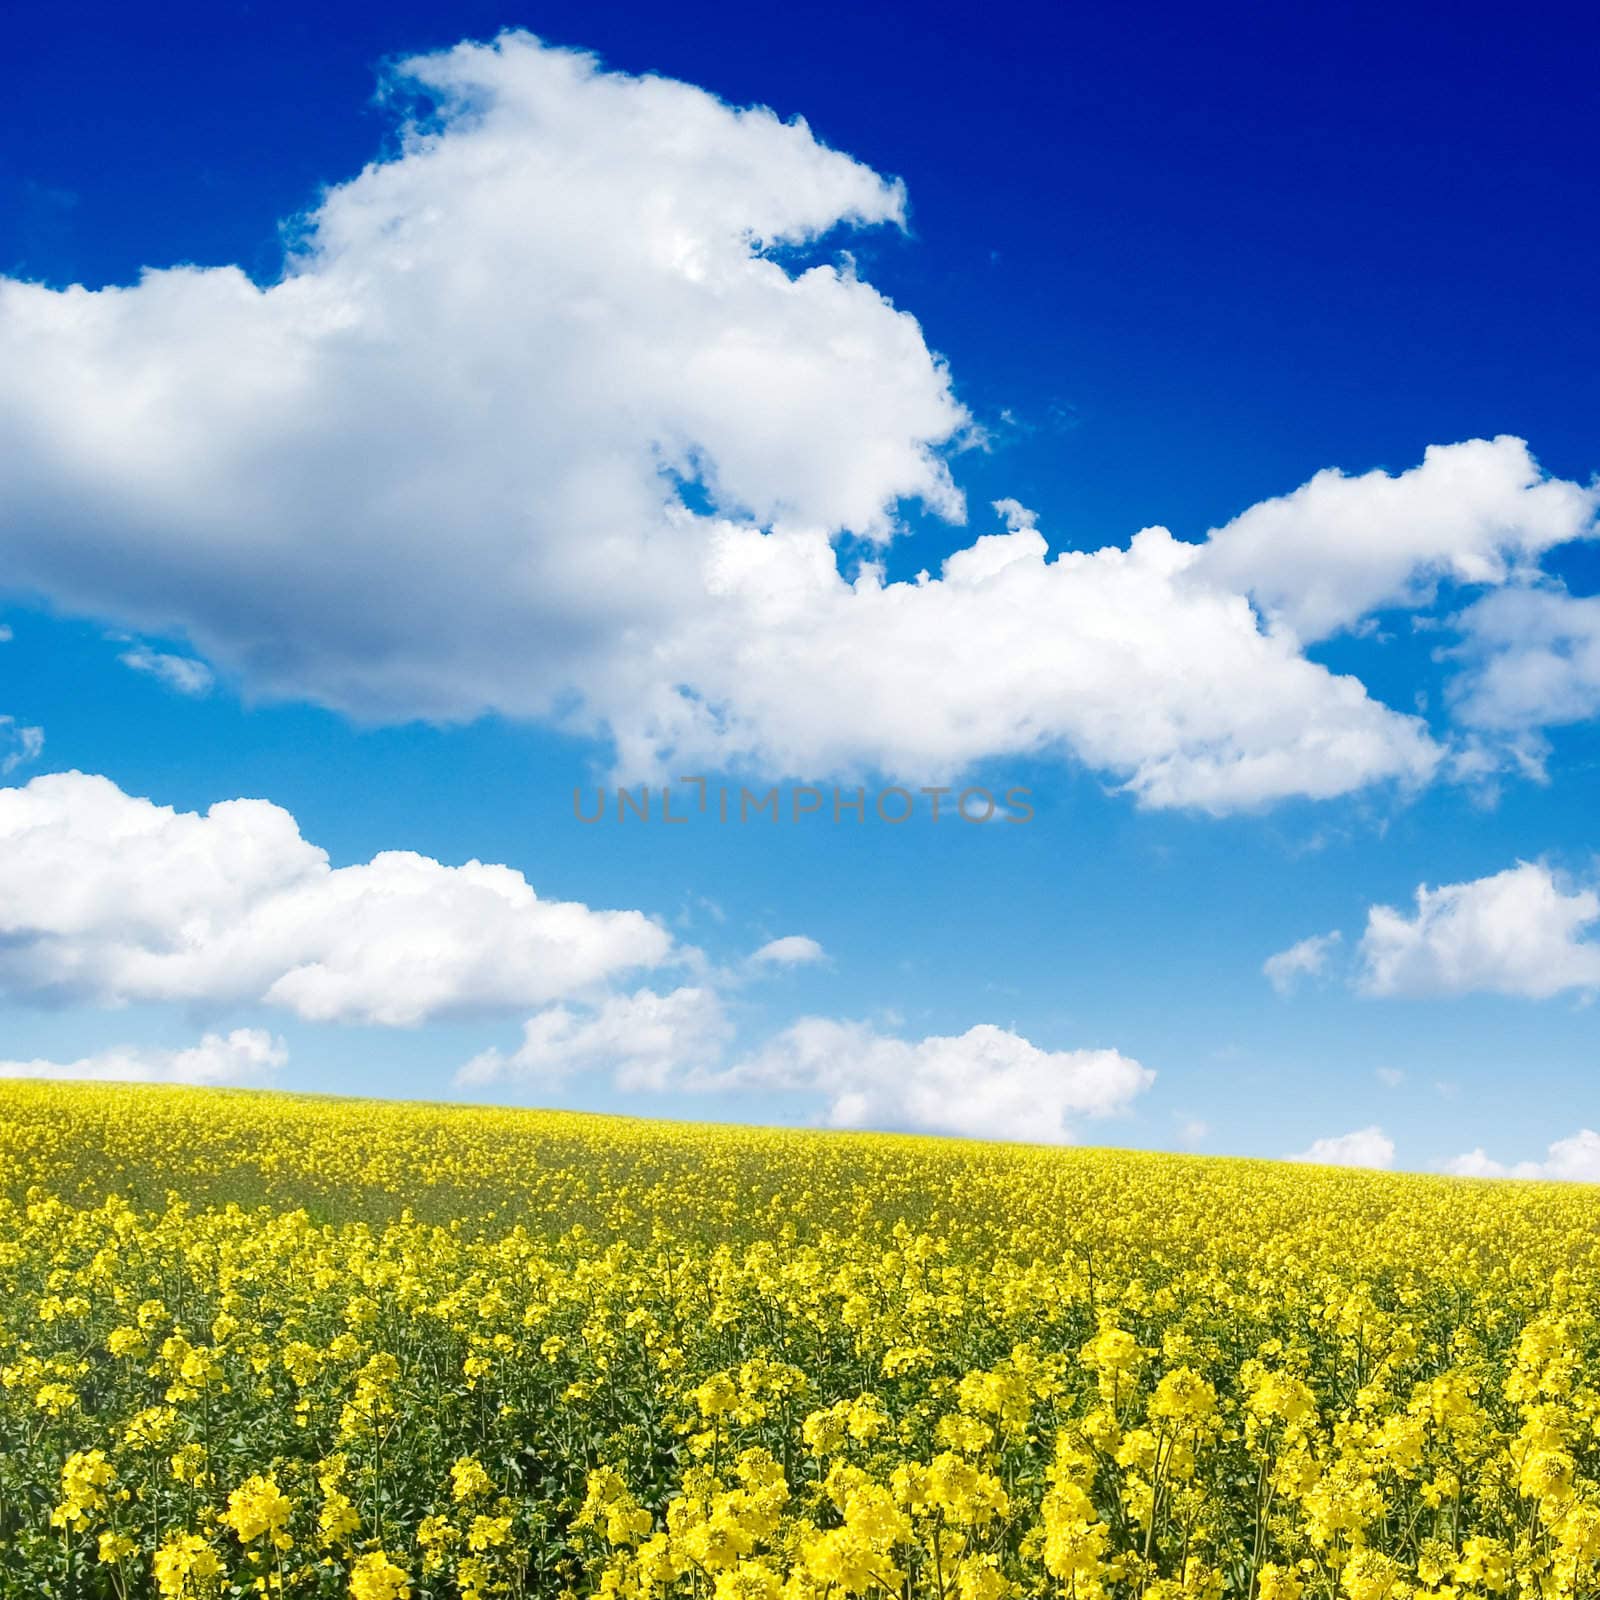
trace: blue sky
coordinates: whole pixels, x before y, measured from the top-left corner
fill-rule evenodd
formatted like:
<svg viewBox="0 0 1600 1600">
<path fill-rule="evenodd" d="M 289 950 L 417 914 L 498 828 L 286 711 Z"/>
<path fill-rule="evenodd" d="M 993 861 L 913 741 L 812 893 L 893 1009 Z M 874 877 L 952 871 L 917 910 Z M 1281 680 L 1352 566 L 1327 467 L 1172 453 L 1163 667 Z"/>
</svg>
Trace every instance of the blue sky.
<svg viewBox="0 0 1600 1600">
<path fill-rule="evenodd" d="M 0 698 L 14 786 L 75 769 L 116 790 L 36 785 L 0 832 L 0 1054 L 9 1064 L 758 1120 L 831 1121 L 1258 1154 L 1321 1153 L 1426 1168 L 1463 1158 L 1595 1176 L 1596 838 L 1600 663 L 1593 480 L 1600 458 L 1584 48 L 1568 32 L 1389 8 L 1317 21 L 1253 9 L 961 12 L 341 6 L 72 13 L 25 3 L 10 19 L 0 162 L 0 539 L 6 551 Z M 688 772 L 735 784 L 1027 784 L 1030 824 L 578 825 L 572 788 Z M 335 890 L 262 813 L 230 841 L 261 869 L 244 889 L 181 817 L 239 797 L 271 801 L 341 870 L 409 850 L 437 865 L 407 888 L 376 870 Z M 453 105 L 434 74 L 424 150 L 401 150 L 397 61 L 513 28 L 600 55 L 607 79 L 533 44 L 452 56 Z M 467 860 L 506 864 L 547 900 L 645 915 L 657 929 L 583 921 L 595 958 L 570 970 L 527 908 L 448 874 Z M 1191 575 L 1118 554 L 1151 525 L 1203 554 Z M 846 580 L 879 563 L 883 603 L 816 576 L 828 548 Z M 410 989 L 431 959 L 439 997 L 418 1016 L 374 995 Z M 963 587 L 940 563 L 973 547 L 1005 566 Z M 323 227 L 280 231 L 338 185 Z M 811 131 L 730 116 L 754 104 Z M 658 97 L 641 72 L 705 90 Z"/>
</svg>

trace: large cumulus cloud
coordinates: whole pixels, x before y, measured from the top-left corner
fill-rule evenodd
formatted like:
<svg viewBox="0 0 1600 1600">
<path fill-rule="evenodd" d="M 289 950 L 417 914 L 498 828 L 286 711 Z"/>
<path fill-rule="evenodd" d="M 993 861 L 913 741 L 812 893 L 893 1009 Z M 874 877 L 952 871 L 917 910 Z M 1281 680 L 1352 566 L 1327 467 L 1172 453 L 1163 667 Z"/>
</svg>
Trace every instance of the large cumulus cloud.
<svg viewBox="0 0 1600 1600">
<path fill-rule="evenodd" d="M 1080 760 L 1151 805 L 1225 810 L 1430 778 L 1446 754 L 1426 728 L 1305 655 L 1306 644 L 1441 583 L 1495 584 L 1525 578 L 1544 550 L 1593 528 L 1594 491 L 1547 478 L 1517 439 L 1440 446 L 1406 473 L 1324 474 L 1193 544 L 1160 529 L 1055 558 L 1021 506 L 925 578 L 902 584 L 842 555 L 889 541 L 908 501 L 955 521 L 966 515 L 948 465 L 971 422 L 917 321 L 862 279 L 835 246 L 838 229 L 897 228 L 907 216 L 902 186 L 764 109 L 734 109 L 688 84 L 603 71 L 592 58 L 511 34 L 399 63 L 386 89 L 402 116 L 396 147 L 298 219 L 282 277 L 260 285 L 233 266 L 168 268 L 98 292 L 0 280 L 0 552 L 6 585 L 132 630 L 182 636 L 250 694 L 307 698 L 366 719 L 542 716 L 605 738 L 631 777 L 711 763 L 814 778 L 868 767 L 927 782 L 988 758 L 1036 753 Z"/>
</svg>

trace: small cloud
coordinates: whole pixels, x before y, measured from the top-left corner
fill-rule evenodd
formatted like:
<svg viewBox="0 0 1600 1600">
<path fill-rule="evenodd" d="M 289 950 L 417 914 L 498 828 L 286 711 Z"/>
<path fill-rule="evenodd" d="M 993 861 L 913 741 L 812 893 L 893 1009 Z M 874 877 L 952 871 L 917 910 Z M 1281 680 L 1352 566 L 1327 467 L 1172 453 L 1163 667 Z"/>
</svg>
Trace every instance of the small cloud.
<svg viewBox="0 0 1600 1600">
<path fill-rule="evenodd" d="M 1528 1161 L 1506 1164 L 1490 1158 L 1481 1146 L 1444 1164 L 1443 1170 L 1456 1176 L 1506 1178 L 1600 1183 L 1600 1133 L 1584 1127 L 1575 1135 L 1554 1142 L 1548 1146 L 1546 1159 L 1541 1162 Z"/>
<path fill-rule="evenodd" d="M 616 1088 L 666 1090 L 679 1069 L 706 1067 L 718 1059 L 732 1031 L 719 996 L 710 988 L 686 986 L 665 994 L 645 988 L 630 995 L 614 994 L 589 1007 L 552 1006 L 525 1021 L 522 1044 L 509 1055 L 493 1048 L 477 1055 L 459 1069 L 454 1079 L 459 1086 L 483 1086 L 506 1078 L 556 1088 L 578 1072 L 610 1071 Z"/>
<path fill-rule="evenodd" d="M 1405 1073 L 1399 1069 L 1388 1067 L 1379 1067 L 1375 1074 L 1379 1081 L 1387 1088 L 1398 1088 L 1405 1080 Z"/>
<path fill-rule="evenodd" d="M 1338 930 L 1326 934 L 1307 937 L 1286 949 L 1271 956 L 1263 964 L 1262 970 L 1279 995 L 1289 995 L 1303 979 L 1319 977 L 1325 973 L 1331 953 L 1342 937 Z"/>
<path fill-rule="evenodd" d="M 1315 1140 L 1307 1150 L 1283 1158 L 1292 1162 L 1367 1168 L 1386 1169 L 1392 1166 L 1395 1152 L 1394 1143 L 1378 1125 L 1372 1125 L 1346 1134 Z"/>
<path fill-rule="evenodd" d="M 11 716 L 0 716 L 0 776 L 7 776 L 21 766 L 36 759 L 42 750 L 44 743 L 44 734 L 40 727 L 20 725 Z"/>
<path fill-rule="evenodd" d="M 14 635 L 12 628 L 7 624 L 0 624 L 0 643 L 13 641 Z"/>
<path fill-rule="evenodd" d="M 155 651 L 144 645 L 136 645 L 119 655 L 119 661 L 131 669 L 154 677 L 178 693 L 191 697 L 202 697 L 209 692 L 215 680 L 211 670 L 202 660 Z"/>
<path fill-rule="evenodd" d="M 231 1084 L 269 1079 L 289 1058 L 284 1040 L 260 1029 L 237 1029 L 225 1035 L 206 1033 L 198 1045 L 177 1051 L 130 1046 L 114 1047 L 97 1055 L 69 1062 L 54 1062 L 44 1059 L 0 1061 L 0 1078 L 20 1078 L 92 1081 L 152 1082 L 197 1085 Z"/>
<path fill-rule="evenodd" d="M 1454 1081 L 1446 1080 L 1435 1080 L 1433 1087 L 1440 1097 L 1450 1101 L 1456 1099 L 1460 1092 L 1460 1085 Z"/>
<path fill-rule="evenodd" d="M 1442 1170 L 1451 1175 L 1465 1177 L 1505 1177 L 1514 1175 L 1512 1169 L 1489 1157 L 1483 1147 L 1479 1146 L 1473 1150 L 1444 1162 Z"/>
<path fill-rule="evenodd" d="M 1570 883 L 1541 863 L 1518 862 L 1514 867 L 1484 878 L 1414 891 L 1414 916 L 1387 905 L 1371 906 L 1359 953 L 1362 966 L 1359 988 L 1374 996 L 1453 996 L 1471 993 L 1494 993 L 1530 999 L 1547 999 L 1565 991 L 1600 991 L 1600 941 L 1592 936 L 1600 920 L 1600 889 L 1593 884 Z"/>
<path fill-rule="evenodd" d="M 803 935 L 789 935 L 772 940 L 754 952 L 750 958 L 752 963 L 788 967 L 821 963 L 827 960 L 825 949 L 815 940 Z"/>
<path fill-rule="evenodd" d="M 1202 1119 L 1190 1117 L 1182 1119 L 1178 1134 L 1179 1140 L 1186 1146 L 1196 1146 L 1202 1143 L 1209 1137 L 1211 1130 L 1209 1123 Z"/>
<path fill-rule="evenodd" d="M 1122 1115 L 1153 1082 L 1156 1073 L 1113 1049 L 1046 1050 L 1008 1029 L 980 1024 L 957 1036 L 907 1040 L 885 1034 L 867 1023 L 808 1016 L 796 1022 L 755 1052 L 722 1071 L 701 1076 L 689 1086 L 709 1090 L 796 1091 L 820 1096 L 826 1104 L 821 1120 L 830 1127 L 891 1129 L 1032 1142 L 1072 1142 L 1081 1120 Z"/>
<path fill-rule="evenodd" d="M 1037 522 L 1037 513 L 1011 497 L 1003 497 L 992 502 L 992 509 L 1002 518 L 1009 532 L 1016 532 L 1035 529 Z"/>
<path fill-rule="evenodd" d="M 701 916 L 708 917 L 718 925 L 726 922 L 726 912 L 717 902 L 703 895 L 687 894 L 675 919 L 678 926 L 685 928 L 693 927 Z"/>
</svg>

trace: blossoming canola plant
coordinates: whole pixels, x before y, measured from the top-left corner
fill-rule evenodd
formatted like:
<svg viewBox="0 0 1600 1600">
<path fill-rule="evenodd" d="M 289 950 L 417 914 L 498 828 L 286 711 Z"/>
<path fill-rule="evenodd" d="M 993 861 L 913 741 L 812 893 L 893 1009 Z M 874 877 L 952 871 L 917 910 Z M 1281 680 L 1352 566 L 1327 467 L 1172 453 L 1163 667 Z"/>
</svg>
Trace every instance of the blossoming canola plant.
<svg viewBox="0 0 1600 1600">
<path fill-rule="evenodd" d="M 303 1596 L 381 1600 L 598 1595 L 726 1600 L 862 1596 L 1100 1600 L 1397 1600 L 1584 1596 L 1600 1589 L 1598 1192 L 1093 1151 L 1062 1151 L 201 1091 L 15 1084 L 0 1095 L 0 1479 L 0 1596 Z"/>
</svg>

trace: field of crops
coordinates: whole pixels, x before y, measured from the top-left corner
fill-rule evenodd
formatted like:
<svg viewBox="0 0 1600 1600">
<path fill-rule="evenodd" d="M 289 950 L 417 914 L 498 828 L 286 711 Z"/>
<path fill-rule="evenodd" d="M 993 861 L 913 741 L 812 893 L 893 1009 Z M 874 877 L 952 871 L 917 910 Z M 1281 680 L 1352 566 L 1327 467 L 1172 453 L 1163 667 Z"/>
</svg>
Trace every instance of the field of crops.
<svg viewBox="0 0 1600 1600">
<path fill-rule="evenodd" d="M 0 1094 L 0 1595 L 221 1597 L 714 1596 L 718 1600 L 864 1595 L 1174 1600 L 1592 1595 L 1600 1586 L 1600 1191 L 1117 1153 L 737 1129 L 195 1090 L 16 1083 Z"/>
</svg>

